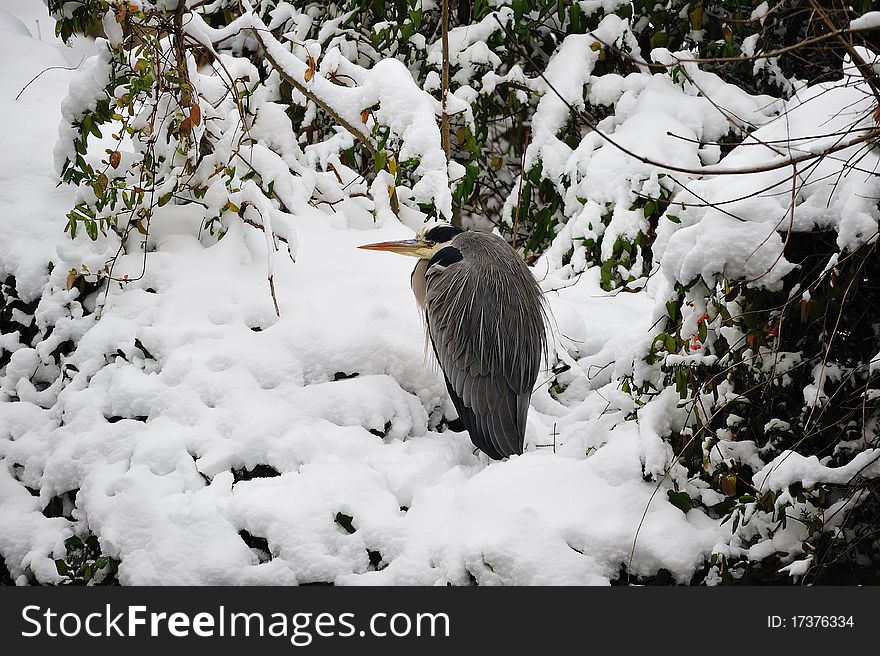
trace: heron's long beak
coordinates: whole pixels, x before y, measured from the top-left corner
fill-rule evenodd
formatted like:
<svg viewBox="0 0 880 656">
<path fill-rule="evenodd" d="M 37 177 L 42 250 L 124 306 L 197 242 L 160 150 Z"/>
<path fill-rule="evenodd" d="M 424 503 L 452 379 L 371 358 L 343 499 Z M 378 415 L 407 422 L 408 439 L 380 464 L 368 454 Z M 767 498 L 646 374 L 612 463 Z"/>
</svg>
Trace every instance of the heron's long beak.
<svg viewBox="0 0 880 656">
<path fill-rule="evenodd" d="M 428 245 L 421 240 L 417 239 L 382 242 L 364 245 L 357 247 L 361 249 L 379 251 L 387 251 L 417 257 L 422 257 Z"/>
</svg>

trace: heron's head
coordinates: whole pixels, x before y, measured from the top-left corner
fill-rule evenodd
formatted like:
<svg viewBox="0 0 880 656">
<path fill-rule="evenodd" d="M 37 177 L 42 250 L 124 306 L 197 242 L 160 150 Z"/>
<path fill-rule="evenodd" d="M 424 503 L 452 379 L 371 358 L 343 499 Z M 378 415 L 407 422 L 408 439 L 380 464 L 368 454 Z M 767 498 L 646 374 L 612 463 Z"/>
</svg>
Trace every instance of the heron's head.
<svg viewBox="0 0 880 656">
<path fill-rule="evenodd" d="M 360 249 L 392 252 L 424 259 L 429 259 L 440 250 L 450 245 L 453 239 L 463 230 L 444 222 L 432 221 L 422 226 L 417 233 L 415 239 L 383 242 L 376 243 L 359 246 Z"/>
</svg>

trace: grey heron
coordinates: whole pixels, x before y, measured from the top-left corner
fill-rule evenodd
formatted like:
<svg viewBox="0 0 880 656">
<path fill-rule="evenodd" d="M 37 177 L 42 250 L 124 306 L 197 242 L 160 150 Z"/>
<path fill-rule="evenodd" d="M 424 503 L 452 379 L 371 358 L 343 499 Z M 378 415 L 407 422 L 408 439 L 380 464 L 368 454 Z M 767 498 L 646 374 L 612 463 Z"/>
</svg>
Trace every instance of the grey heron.
<svg viewBox="0 0 880 656">
<path fill-rule="evenodd" d="M 424 312 L 426 329 L 455 408 L 474 445 L 494 460 L 522 453 L 529 401 L 547 343 L 545 314 L 540 287 L 526 264 L 503 238 L 486 232 L 466 231 L 448 224 L 435 222 L 422 226 L 415 239 L 368 244 L 358 248 L 398 253 L 419 258 L 411 275 L 411 285 L 418 304 Z"/>
</svg>

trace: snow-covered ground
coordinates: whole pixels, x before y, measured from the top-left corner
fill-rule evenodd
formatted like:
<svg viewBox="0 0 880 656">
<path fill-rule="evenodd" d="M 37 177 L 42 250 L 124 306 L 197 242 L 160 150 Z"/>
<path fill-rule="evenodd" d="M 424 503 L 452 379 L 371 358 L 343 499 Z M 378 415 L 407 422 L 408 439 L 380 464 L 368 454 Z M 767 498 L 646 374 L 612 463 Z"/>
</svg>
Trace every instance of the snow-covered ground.
<svg viewBox="0 0 880 656">
<path fill-rule="evenodd" d="M 554 136 L 568 115 L 566 106 L 545 93 L 537 117 L 547 122 L 526 155 L 540 159 L 554 184 L 577 179 L 566 203 L 577 210 L 534 268 L 553 314 L 554 353 L 571 368 L 551 391 L 552 371 L 541 372 L 529 414 L 525 454 L 497 463 L 475 453 L 467 434 L 448 430 L 454 410 L 431 357 L 409 285 L 412 259 L 358 250 L 357 245 L 412 236 L 412 228 L 385 211 L 378 220 L 352 198 L 334 208 L 298 203 L 275 232 L 296 240 L 295 257 L 272 253 L 279 318 L 268 286 L 265 235 L 233 220 L 220 241 L 199 235 L 203 216 L 194 205 L 163 205 L 151 218 L 147 256 L 134 249 L 117 259 L 113 273 L 130 281 L 110 287 L 97 313 L 67 272 L 96 271 L 117 254 L 118 241 L 65 234 L 66 215 L 77 201 L 71 187 L 59 186 L 54 153 L 69 85 L 85 82 L 75 71 L 94 46 L 84 39 L 68 49 L 56 39 L 41 0 L 5 0 L 0 15 L 0 281 L 24 303 L 11 312 L 15 323 L 53 329 L 37 343 L 13 330 L 0 336 L 0 346 L 12 356 L 0 373 L 0 557 L 16 582 L 57 582 L 66 537 L 95 534 L 103 554 L 118 560 L 122 584 L 609 584 L 626 571 L 646 578 L 665 568 L 678 582 L 688 582 L 711 554 L 750 548 L 724 524 L 695 507 L 685 512 L 668 502 L 667 492 L 677 485 L 709 507 L 722 496 L 680 472 L 665 435 L 686 423 L 675 388 L 663 390 L 641 407 L 618 384 L 659 329 L 655 321 L 672 283 L 723 273 L 748 278 L 781 261 L 773 275 L 787 273 L 777 221 L 788 215 L 787 196 L 761 191 L 767 180 L 741 176 L 687 177 L 688 193 L 726 206 L 736 200 L 737 221 L 703 208 L 683 210 L 657 229 L 655 272 L 642 292 L 606 293 L 579 244 L 592 235 L 603 206 L 617 205 L 606 235 L 634 236 L 645 216 L 631 209 L 636 181 L 658 194 L 658 174 L 589 134 L 573 152 Z M 720 148 L 700 148 L 698 138 L 717 141 L 730 127 L 714 103 L 682 91 L 664 75 L 632 74 L 592 85 L 593 101 L 618 104 L 602 125 L 622 143 L 692 167 L 766 164 L 767 150 L 741 147 L 719 164 Z M 698 81 L 756 125 L 766 141 L 813 134 L 842 105 L 868 120 L 871 100 L 854 86 L 797 92 L 788 115 L 774 122 L 782 104 L 742 92 L 707 74 Z M 842 247 L 860 244 L 877 229 L 876 176 L 850 177 L 831 187 L 835 177 L 819 167 L 798 202 L 796 230 L 822 224 L 832 212 Z M 755 461 L 755 478 L 778 490 L 795 481 L 844 480 L 855 470 L 878 475 L 874 451 L 838 470 L 790 453 L 772 464 Z M 590 68 L 567 65 L 575 54 L 592 66 L 597 56 L 580 36 L 571 38 L 550 75 L 573 99 L 580 98 Z M 786 549 L 795 558 L 806 533 L 794 524 L 752 547 L 751 558 Z M 670 151 L 669 126 L 694 138 Z M 446 178 L 429 186 L 448 210 Z M 444 169 L 434 137 L 425 142 Z M 692 331 L 705 308 L 693 308 Z M 799 577 L 802 562 L 787 570 Z"/>
<path fill-rule="evenodd" d="M 0 551 L 13 577 L 25 583 L 28 568 L 41 581 L 59 580 L 53 560 L 64 556 L 63 539 L 86 528 L 100 537 L 102 552 L 120 560 L 119 577 L 124 584 L 276 584 L 318 582 L 349 584 L 515 584 L 606 584 L 617 577 L 639 531 L 630 571 L 647 576 L 664 567 L 686 581 L 725 532 L 699 511 L 680 512 L 641 477 L 646 438 L 622 412 L 604 413 L 615 390 L 575 377 L 559 402 L 543 384 L 534 395 L 524 455 L 499 463 L 475 455 L 466 434 L 437 429 L 443 417 L 454 415 L 440 374 L 425 355 L 423 332 L 409 287 L 410 259 L 356 250 L 358 244 L 410 235 L 401 224 L 383 227 L 313 209 L 296 215 L 297 259 L 279 255 L 274 265 L 281 318 L 276 318 L 265 277 L 265 244 L 256 232 L 232 234 L 206 249 L 187 228 L 187 209 L 169 205 L 153 233 L 156 245 L 139 280 L 111 290 L 100 320 L 88 323 L 71 362 L 73 380 L 63 389 L 40 389 L 31 382 L 47 355 L 4 335 L 16 351 L 1 381 L 20 401 L 0 404 Z M 0 265 L 3 278 L 13 274 L 22 301 L 38 299 L 49 282 L 47 262 L 63 268 L 102 264 L 108 255 L 64 234 L 65 215 L 73 204 L 72 191 L 58 185 L 51 158 L 71 70 L 48 70 L 15 99 L 27 82 L 46 67 L 76 65 L 82 56 L 51 37 L 51 24 L 38 0 L 15 0 L 0 15 L 0 182 Z M 601 367 L 648 329 L 651 301 L 638 294 L 604 294 L 591 271 L 563 290 L 543 281 L 563 344 Z M 75 490 L 74 521 L 41 513 L 53 497 Z M 116 272 L 138 278 L 144 258 L 122 258 Z M 250 549 L 239 532 L 266 539 L 271 557 Z M 352 517 L 353 534 L 336 522 L 338 512 Z M 83 322 L 60 322 L 55 331 L 82 330 Z"/>
</svg>

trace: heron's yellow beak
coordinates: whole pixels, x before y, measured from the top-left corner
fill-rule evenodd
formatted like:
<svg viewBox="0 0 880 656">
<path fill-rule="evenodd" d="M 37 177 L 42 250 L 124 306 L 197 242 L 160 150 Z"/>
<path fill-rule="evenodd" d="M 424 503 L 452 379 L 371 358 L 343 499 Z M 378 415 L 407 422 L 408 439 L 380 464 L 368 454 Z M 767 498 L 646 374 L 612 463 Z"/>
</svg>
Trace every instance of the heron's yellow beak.
<svg viewBox="0 0 880 656">
<path fill-rule="evenodd" d="M 418 239 L 405 240 L 382 242 L 364 245 L 358 247 L 359 249 L 379 251 L 386 251 L 421 258 L 430 258 L 433 254 L 435 250 L 435 244 Z"/>
</svg>

